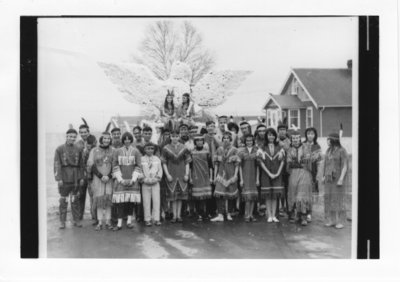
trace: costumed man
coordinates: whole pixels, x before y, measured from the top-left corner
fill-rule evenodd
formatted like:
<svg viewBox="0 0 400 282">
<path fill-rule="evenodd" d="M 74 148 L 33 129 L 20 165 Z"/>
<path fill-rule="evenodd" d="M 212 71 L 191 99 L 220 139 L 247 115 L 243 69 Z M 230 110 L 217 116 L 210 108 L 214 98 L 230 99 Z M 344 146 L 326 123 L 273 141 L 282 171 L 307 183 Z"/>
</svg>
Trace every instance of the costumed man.
<svg viewBox="0 0 400 282">
<path fill-rule="evenodd" d="M 84 185 L 84 169 L 82 154 L 82 150 L 74 144 L 78 133 L 75 129 L 70 128 L 66 133 L 66 143 L 59 146 L 55 151 L 54 164 L 54 173 L 55 179 L 58 183 L 58 188 L 60 196 L 59 204 L 60 220 L 60 229 L 65 229 L 66 225 L 66 221 L 68 204 L 68 198 L 71 200 L 71 208 L 73 219 L 73 225 L 77 227 L 82 227 L 80 220 L 80 204 L 79 200 L 80 186 Z"/>
<path fill-rule="evenodd" d="M 96 147 L 97 143 L 97 139 L 92 134 L 91 136 L 89 126 L 88 124 L 84 118 L 81 118 L 83 122 L 84 123 L 79 126 L 79 134 L 81 138 L 81 139 L 76 142 L 75 144 L 81 151 L 82 149 L 82 155 L 84 164 L 85 166 L 89 156 L 90 150 L 92 147 Z M 82 220 L 84 215 L 86 199 L 86 195 L 88 188 L 88 184 L 87 180 L 86 169 L 84 171 L 84 183 L 80 188 L 80 194 L 79 198 L 80 204 L 80 220 Z M 89 140 L 94 143 L 89 145 L 88 147 L 88 144 Z"/>
<path fill-rule="evenodd" d="M 218 129 L 217 129 L 215 137 L 216 137 L 220 145 L 222 145 L 222 139 L 225 132 L 228 131 L 227 125 L 228 123 L 228 117 L 224 115 L 218 117 Z M 237 134 L 233 132 L 229 131 L 231 133 L 232 139 L 232 145 L 235 147 L 237 147 L 238 143 L 237 138 Z"/>
<path fill-rule="evenodd" d="M 246 146 L 245 141 L 245 136 L 253 133 L 251 131 L 251 126 L 247 121 L 243 121 L 239 124 L 241 136 L 238 141 L 238 147 L 244 147 Z"/>
<path fill-rule="evenodd" d="M 121 140 L 121 132 L 120 128 L 116 127 L 114 127 L 111 131 L 112 141 L 111 146 L 116 149 L 120 148 L 124 145 L 123 144 Z"/>
<path fill-rule="evenodd" d="M 179 142 L 185 145 L 189 140 L 189 126 L 186 124 L 184 123 L 179 126 L 179 135 L 180 137 Z"/>
<path fill-rule="evenodd" d="M 289 175 L 287 169 L 286 170 L 287 166 L 285 163 L 284 168 L 282 172 L 282 180 L 284 187 L 284 193 L 278 202 L 277 207 L 279 216 L 283 216 L 284 212 L 288 213 L 288 199 L 287 201 L 288 193 L 288 185 Z M 279 144 L 284 150 L 285 152 L 285 156 L 286 156 L 291 144 L 291 142 L 289 138 L 287 130 L 288 130 L 288 126 L 286 124 L 280 123 L 279 123 L 277 128 L 278 132 Z M 285 157 L 285 161 L 286 162 L 286 158 Z"/>
<path fill-rule="evenodd" d="M 132 146 L 138 147 L 136 146 L 140 145 L 144 146 L 144 141 L 142 137 L 142 128 L 138 125 L 134 127 L 132 133 L 133 131 L 134 140 Z"/>
<path fill-rule="evenodd" d="M 144 146 L 145 144 L 152 143 L 151 141 L 153 134 L 153 130 L 151 127 L 147 126 L 145 126 L 142 131 L 142 136 L 143 144 L 138 144 L 136 145 L 137 149 L 141 152 L 142 156 L 146 155 L 145 153 Z M 159 145 L 153 144 L 154 150 L 154 156 L 156 156 L 159 158 L 161 153 Z"/>
</svg>

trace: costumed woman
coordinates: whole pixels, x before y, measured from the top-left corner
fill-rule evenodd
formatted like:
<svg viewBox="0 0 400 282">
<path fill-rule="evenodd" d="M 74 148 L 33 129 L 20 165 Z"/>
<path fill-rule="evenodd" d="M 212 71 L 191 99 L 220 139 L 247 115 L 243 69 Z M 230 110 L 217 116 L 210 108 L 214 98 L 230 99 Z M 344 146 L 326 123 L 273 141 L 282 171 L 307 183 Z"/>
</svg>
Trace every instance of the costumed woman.
<svg viewBox="0 0 400 282">
<path fill-rule="evenodd" d="M 255 145 L 255 140 L 253 135 L 249 134 L 244 136 L 245 147 L 240 148 L 238 154 L 241 161 L 239 173 L 240 175 L 240 185 L 242 189 L 241 197 L 242 201 L 245 201 L 245 222 L 256 221 L 256 220 L 253 214 L 255 204 L 258 199 L 258 194 L 257 187 L 259 184 L 259 172 L 257 164 L 257 148 Z"/>
<path fill-rule="evenodd" d="M 87 172 L 90 178 L 92 176 L 91 189 L 93 196 L 93 209 L 96 211 L 98 223 L 95 229 L 98 231 L 102 229 L 103 225 L 103 221 L 105 218 L 105 227 L 108 229 L 112 229 L 111 220 L 111 213 L 113 185 L 112 172 L 113 158 L 116 150 L 111 145 L 111 136 L 109 132 L 105 130 L 99 140 L 99 146 L 91 150 L 87 164 Z"/>
<path fill-rule="evenodd" d="M 205 141 L 204 136 L 198 134 L 193 137 L 194 143 L 195 148 L 191 151 L 192 157 L 192 164 L 191 175 L 192 191 L 191 198 L 195 203 L 196 211 L 198 215 L 198 221 L 201 221 L 208 216 L 207 215 L 206 205 L 207 201 L 206 200 L 212 198 L 212 190 L 211 186 L 212 180 L 212 163 L 211 156 L 209 150 L 205 146 Z"/>
<path fill-rule="evenodd" d="M 179 141 L 180 137 L 178 129 L 175 127 L 171 130 L 170 135 L 171 143 L 164 146 L 162 150 L 161 159 L 166 180 L 167 190 L 167 200 L 172 203 L 172 207 L 173 217 L 171 221 L 173 223 L 178 222 L 182 222 L 181 213 L 183 200 L 188 200 L 188 185 L 190 169 L 189 165 L 191 161 L 190 151 L 183 145 Z"/>
<path fill-rule="evenodd" d="M 231 221 L 232 219 L 230 212 L 233 208 L 229 205 L 233 202 L 228 200 L 236 200 L 239 193 L 237 184 L 240 161 L 238 154 L 238 149 L 232 145 L 232 134 L 228 131 L 224 131 L 222 138 L 222 145 L 217 150 L 214 162 L 214 178 L 215 186 L 214 197 L 217 198 L 217 203 L 218 215 L 210 220 L 214 222 L 219 221 L 224 221 L 224 217 L 223 215 L 226 211 L 227 220 Z"/>
<path fill-rule="evenodd" d="M 166 95 L 164 103 L 161 107 L 160 115 L 161 117 L 161 121 L 165 124 L 163 125 L 167 125 L 170 120 L 174 123 L 175 123 L 176 115 L 176 110 L 173 99 L 174 99 L 174 92 L 169 90 L 167 90 L 167 95 Z"/>
<path fill-rule="evenodd" d="M 311 163 L 312 185 L 312 192 L 314 192 L 318 191 L 318 186 L 317 177 L 319 165 L 322 158 L 322 155 L 321 148 L 317 141 L 318 136 L 317 131 L 314 127 L 310 127 L 305 130 L 305 138 L 304 145 L 309 148 L 307 149 L 312 152 L 311 153 Z M 307 221 L 311 223 L 311 216 L 312 210 L 310 210 L 307 215 Z"/>
<path fill-rule="evenodd" d="M 325 193 L 324 197 L 325 207 L 325 214 L 328 220 L 325 226 L 334 226 L 339 229 L 343 228 L 346 220 L 346 208 L 345 204 L 346 196 L 346 189 L 347 179 L 346 179 L 348 167 L 348 155 L 346 150 L 341 145 L 339 135 L 335 133 L 333 133 L 328 136 L 327 142 L 329 147 L 326 152 L 324 160 L 323 179 L 325 186 Z"/>
<path fill-rule="evenodd" d="M 288 208 L 290 216 L 290 222 L 295 223 L 297 219 L 301 221 L 301 225 L 306 226 L 307 224 L 307 214 L 311 211 L 312 203 L 312 176 L 311 172 L 312 166 L 311 152 L 310 148 L 302 143 L 300 134 L 297 130 L 291 133 L 291 146 L 287 152 L 287 172 L 289 173 L 288 188 Z"/>
<path fill-rule="evenodd" d="M 267 222 L 279 222 L 276 216 L 277 206 L 278 200 L 284 192 L 284 188 L 282 180 L 282 173 L 284 165 L 284 154 L 283 150 L 279 144 L 277 133 L 274 128 L 267 128 L 265 136 L 266 136 L 263 148 L 258 150 L 258 158 L 261 171 L 260 176 L 260 180 L 261 188 L 260 197 L 265 200 L 267 212 Z"/>
<path fill-rule="evenodd" d="M 113 160 L 113 177 L 117 179 L 117 184 L 114 188 L 112 201 L 115 206 L 116 204 L 118 221 L 117 226 L 112 230 L 117 231 L 122 228 L 122 222 L 124 215 L 124 209 L 126 209 L 128 214 L 127 219 L 127 228 L 133 228 L 132 219 L 134 205 L 140 204 L 141 198 L 139 180 L 142 176 L 141 169 L 141 153 L 136 148 L 132 146 L 133 140 L 133 135 L 126 131 L 121 137 L 124 146 L 116 150 Z"/>
<path fill-rule="evenodd" d="M 193 120 L 194 115 L 195 117 L 194 103 L 190 100 L 190 96 L 187 92 L 182 95 L 182 102 L 179 106 L 177 110 L 177 115 L 179 123 L 180 122 L 188 125 L 192 125 L 194 123 Z"/>
</svg>

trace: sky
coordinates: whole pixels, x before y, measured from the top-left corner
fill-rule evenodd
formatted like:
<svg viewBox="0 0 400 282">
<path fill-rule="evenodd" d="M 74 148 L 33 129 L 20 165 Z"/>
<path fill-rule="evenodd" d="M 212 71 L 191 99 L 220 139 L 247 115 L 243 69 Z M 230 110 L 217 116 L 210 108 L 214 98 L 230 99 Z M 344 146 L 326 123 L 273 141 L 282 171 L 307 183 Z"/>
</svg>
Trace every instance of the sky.
<svg viewBox="0 0 400 282">
<path fill-rule="evenodd" d="M 287 18 L 188 18 L 203 36 L 203 45 L 214 54 L 216 61 L 215 70 L 249 70 L 253 72 L 226 102 L 213 110 L 218 114 L 239 115 L 263 115 L 262 107 L 268 97 L 268 93 L 278 94 L 287 78 L 291 68 L 345 68 L 348 59 L 353 59 L 357 54 L 357 43 L 358 37 L 357 18 Z M 111 116 L 118 115 L 137 115 L 140 107 L 127 101 L 114 85 L 110 82 L 96 63 L 101 62 L 119 63 L 128 61 L 132 55 L 138 54 L 138 47 L 145 34 L 146 27 L 158 18 L 49 18 L 39 20 L 38 32 L 39 58 L 39 111 L 42 115 L 47 132 L 64 132 L 70 123 L 77 127 L 81 122 L 80 117 L 85 117 L 93 130 L 99 131 L 104 129 Z M 168 19 L 179 23 L 184 19 Z"/>
</svg>

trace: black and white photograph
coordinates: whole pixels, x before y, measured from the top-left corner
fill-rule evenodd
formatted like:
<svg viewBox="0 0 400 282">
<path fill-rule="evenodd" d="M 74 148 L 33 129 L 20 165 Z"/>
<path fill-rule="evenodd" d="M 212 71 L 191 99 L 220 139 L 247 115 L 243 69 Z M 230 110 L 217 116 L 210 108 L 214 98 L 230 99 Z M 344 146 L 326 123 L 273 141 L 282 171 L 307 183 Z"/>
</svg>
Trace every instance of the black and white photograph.
<svg viewBox="0 0 400 282">
<path fill-rule="evenodd" d="M 246 259 L 347 259 L 355 257 L 352 246 L 354 211 L 353 204 L 355 185 L 353 170 L 356 162 L 357 135 L 354 105 L 357 101 L 353 88 L 358 52 L 358 17 L 196 17 L 58 18 L 38 18 L 38 88 L 39 132 L 44 150 L 38 152 L 44 169 L 41 173 L 45 200 L 47 247 L 43 256 L 50 258 Z"/>
<path fill-rule="evenodd" d="M 400 252 L 398 219 L 400 155 L 399 150 L 399 6 L 396 0 L 354 0 L 320 1 L 314 0 L 190 1 L 60 0 L 4 1 L 0 2 L 0 111 L 3 134 L 1 204 L 2 226 L 0 234 L 0 281 L 260 281 L 398 281 Z"/>
</svg>

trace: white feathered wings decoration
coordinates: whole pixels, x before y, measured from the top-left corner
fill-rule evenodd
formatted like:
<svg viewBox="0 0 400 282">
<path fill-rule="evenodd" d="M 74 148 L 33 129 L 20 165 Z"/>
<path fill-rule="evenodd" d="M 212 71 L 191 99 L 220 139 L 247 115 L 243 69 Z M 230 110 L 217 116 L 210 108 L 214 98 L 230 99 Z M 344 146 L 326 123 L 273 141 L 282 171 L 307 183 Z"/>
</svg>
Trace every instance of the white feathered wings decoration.
<svg viewBox="0 0 400 282">
<path fill-rule="evenodd" d="M 116 85 L 119 91 L 123 93 L 125 98 L 131 102 L 140 105 L 145 112 L 151 115 L 158 114 L 164 102 L 167 90 L 173 90 L 175 94 L 174 102 L 176 106 L 181 103 L 181 97 L 183 93 L 191 93 L 191 97 L 194 102 L 196 112 L 215 107 L 224 103 L 229 95 L 230 97 L 252 71 L 236 71 L 230 70 L 218 71 L 214 71 L 207 74 L 193 86 L 191 88 L 190 81 L 192 74 L 190 67 L 185 63 L 175 61 L 171 69 L 170 77 L 164 81 L 156 78 L 147 67 L 133 63 L 123 64 L 99 63 L 99 65 L 103 70 L 112 83 Z"/>
</svg>

